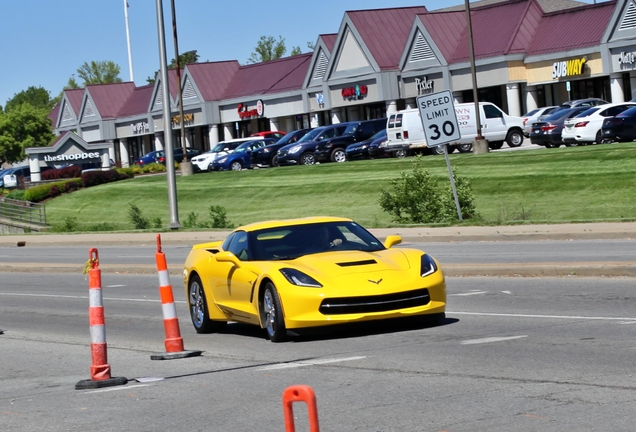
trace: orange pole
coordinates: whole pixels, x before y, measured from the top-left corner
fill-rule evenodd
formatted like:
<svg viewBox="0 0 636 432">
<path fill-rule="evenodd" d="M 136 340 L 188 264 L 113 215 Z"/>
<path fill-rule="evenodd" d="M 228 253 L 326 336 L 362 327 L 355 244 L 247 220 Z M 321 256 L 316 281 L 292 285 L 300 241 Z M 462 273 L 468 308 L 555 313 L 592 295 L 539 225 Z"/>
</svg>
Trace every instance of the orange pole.
<svg viewBox="0 0 636 432">
<path fill-rule="evenodd" d="M 107 380 L 111 378 L 110 366 L 107 361 L 107 349 L 105 329 L 104 307 L 103 307 L 101 283 L 101 271 L 99 267 L 98 249 L 93 248 L 89 250 L 89 256 L 90 270 L 88 271 L 89 279 L 89 320 L 91 339 L 91 345 L 92 363 L 90 370 L 91 380 L 96 381 Z"/>
<path fill-rule="evenodd" d="M 172 287 L 169 281 L 169 274 L 165 255 L 161 250 L 161 241 L 160 234 L 157 234 L 157 246 L 156 261 L 159 279 L 159 290 L 161 299 L 165 334 L 166 334 L 165 345 L 166 351 L 170 353 L 180 352 L 184 351 L 184 347 L 183 340 L 180 334 L 180 330 L 174 300 Z"/>
<path fill-rule="evenodd" d="M 295 385 L 285 389 L 283 393 L 283 404 L 286 432 L 295 432 L 295 428 L 292 403 L 297 402 L 304 402 L 307 404 L 310 430 L 310 432 L 319 432 L 319 425 L 316 399 L 315 394 L 310 386 L 304 385 Z"/>
</svg>

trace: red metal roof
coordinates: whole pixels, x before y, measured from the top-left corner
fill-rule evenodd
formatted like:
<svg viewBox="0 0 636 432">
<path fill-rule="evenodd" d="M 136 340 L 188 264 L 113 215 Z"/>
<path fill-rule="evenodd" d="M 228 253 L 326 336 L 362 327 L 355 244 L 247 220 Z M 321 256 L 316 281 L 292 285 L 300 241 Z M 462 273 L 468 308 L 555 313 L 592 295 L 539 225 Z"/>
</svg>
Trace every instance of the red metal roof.
<svg viewBox="0 0 636 432">
<path fill-rule="evenodd" d="M 117 117 L 124 117 L 143 114 L 147 114 L 154 87 L 153 83 L 148 85 L 137 87 L 122 107 Z"/>
<path fill-rule="evenodd" d="M 471 20 L 473 36 L 474 58 L 484 58 L 524 52 L 530 44 L 534 35 L 536 27 L 541 17 L 542 11 L 536 0 L 513 0 L 471 9 Z M 449 63 L 463 62 L 470 60 L 468 32 L 466 27 L 457 46 L 457 49 Z"/>
<path fill-rule="evenodd" d="M 421 21 L 446 60 L 449 61 L 455 52 L 462 35 L 465 31 L 466 23 L 466 13 L 463 11 L 455 12 L 444 12 L 421 14 L 416 15 Z"/>
<path fill-rule="evenodd" d="M 86 90 L 91 96 L 93 100 L 95 108 L 103 119 L 108 118 L 117 118 L 119 112 L 133 93 L 136 85 L 132 82 L 125 82 L 123 83 L 101 84 L 87 85 Z"/>
<path fill-rule="evenodd" d="M 65 95 L 71 106 L 75 114 L 78 115 L 81 108 L 82 103 L 85 90 L 84 87 L 80 89 L 72 89 L 64 90 Z"/>
<path fill-rule="evenodd" d="M 616 1 L 605 2 L 557 12 L 545 14 L 537 30 L 537 34 L 528 48 L 527 56 L 565 51 L 592 46 L 599 45 L 615 8 Z"/>
<path fill-rule="evenodd" d="M 54 128 L 56 127 L 56 124 L 61 106 L 61 103 L 57 103 L 53 108 L 47 116 L 51 121 Z"/>
<path fill-rule="evenodd" d="M 399 66 L 399 61 L 412 26 L 415 15 L 428 12 L 425 6 L 420 7 L 412 7 L 350 11 L 346 13 L 381 70 L 396 70 Z"/>
<path fill-rule="evenodd" d="M 313 53 L 306 53 L 279 59 L 240 67 L 223 95 L 223 99 L 229 99 L 243 96 L 272 93 L 297 89 L 301 89 L 312 57 Z"/>
<path fill-rule="evenodd" d="M 238 61 L 233 60 L 231 61 L 212 62 L 189 64 L 186 67 L 190 76 L 200 92 L 204 100 L 209 101 L 214 101 L 222 99 L 224 92 L 240 68 Z"/>
<path fill-rule="evenodd" d="M 334 34 L 323 34 L 319 35 L 328 51 L 331 53 L 333 50 L 338 34 L 336 33 L 332 33 Z"/>
</svg>

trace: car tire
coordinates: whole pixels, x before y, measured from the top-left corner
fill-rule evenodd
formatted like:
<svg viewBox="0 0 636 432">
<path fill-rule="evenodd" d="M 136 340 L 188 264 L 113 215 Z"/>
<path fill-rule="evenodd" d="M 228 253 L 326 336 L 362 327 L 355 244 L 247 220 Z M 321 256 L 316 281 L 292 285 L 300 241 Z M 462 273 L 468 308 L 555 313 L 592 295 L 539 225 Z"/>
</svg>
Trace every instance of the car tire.
<svg viewBox="0 0 636 432">
<path fill-rule="evenodd" d="M 239 161 L 235 161 L 230 164 L 230 170 L 235 171 L 239 171 L 243 169 L 242 165 Z"/>
<path fill-rule="evenodd" d="M 599 144 L 603 143 L 602 135 L 601 134 L 601 130 L 600 130 L 596 133 L 595 140 L 592 144 Z"/>
<path fill-rule="evenodd" d="M 263 328 L 266 330 L 268 339 L 273 342 L 282 342 L 287 340 L 287 332 L 284 321 L 283 313 L 279 296 L 277 290 L 271 282 L 267 282 L 264 288 L 263 295 L 261 302 L 261 317 Z"/>
<path fill-rule="evenodd" d="M 430 148 L 430 153 L 434 155 L 442 155 L 444 154 L 444 150 L 443 146 L 446 144 L 442 145 L 435 146 Z"/>
<path fill-rule="evenodd" d="M 472 144 L 460 144 L 462 145 L 458 145 L 457 147 L 460 153 L 468 153 L 472 151 Z"/>
<path fill-rule="evenodd" d="M 565 146 L 568 147 L 578 147 L 580 144 L 577 142 L 573 142 L 575 143 L 565 143 Z"/>
<path fill-rule="evenodd" d="M 552 143 L 549 143 L 545 144 L 545 147 L 548 148 L 556 148 L 560 147 L 560 144 Z"/>
<path fill-rule="evenodd" d="M 343 148 L 337 148 L 332 150 L 330 158 L 332 162 L 336 162 L 340 163 L 342 162 L 346 162 L 346 154 Z"/>
<path fill-rule="evenodd" d="M 300 164 L 303 165 L 314 165 L 315 163 L 315 158 L 313 154 L 314 153 L 307 152 L 303 154 L 302 154 L 300 158 Z"/>
<path fill-rule="evenodd" d="M 207 333 L 220 332 L 226 327 L 227 323 L 226 321 L 214 321 L 209 318 L 209 311 L 202 283 L 198 275 L 193 275 L 188 285 L 188 305 L 192 322 L 197 333 Z"/>
<path fill-rule="evenodd" d="M 511 130 L 513 131 L 509 131 L 507 135 L 505 140 L 509 147 L 513 148 L 518 147 L 522 145 L 524 140 L 524 136 L 522 132 L 515 130 Z"/>
<path fill-rule="evenodd" d="M 277 167 L 279 166 L 278 159 L 277 155 L 274 155 L 270 160 L 270 166 L 273 167 Z"/>
<path fill-rule="evenodd" d="M 489 142 L 488 144 L 489 148 L 494 150 L 501 149 L 503 146 L 503 142 L 501 141 L 495 141 L 493 142 Z"/>
<path fill-rule="evenodd" d="M 395 158 L 404 158 L 408 156 L 408 150 L 404 149 L 400 149 L 402 150 L 398 150 L 393 153 Z"/>
</svg>

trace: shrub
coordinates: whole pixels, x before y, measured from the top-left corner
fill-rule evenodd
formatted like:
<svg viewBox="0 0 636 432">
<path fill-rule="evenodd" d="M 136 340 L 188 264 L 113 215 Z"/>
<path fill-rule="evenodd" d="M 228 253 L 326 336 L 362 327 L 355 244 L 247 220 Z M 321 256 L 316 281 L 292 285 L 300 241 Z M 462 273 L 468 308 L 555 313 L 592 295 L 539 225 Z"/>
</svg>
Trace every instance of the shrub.
<svg viewBox="0 0 636 432">
<path fill-rule="evenodd" d="M 65 178 L 76 178 L 81 176 L 81 167 L 74 165 L 62 168 L 47 170 L 41 174 L 42 180 L 53 180 Z"/>
<path fill-rule="evenodd" d="M 20 200 L 26 200 L 25 195 L 25 190 L 14 189 L 9 192 L 6 196 L 7 199 Z"/>
<path fill-rule="evenodd" d="M 65 232 L 72 232 L 77 230 L 78 229 L 77 218 L 74 216 L 67 216 L 64 220 L 64 221 L 63 225 L 59 228 L 60 231 Z"/>
<path fill-rule="evenodd" d="M 94 232 L 95 231 L 112 231 L 116 228 L 111 224 L 106 222 L 103 222 L 92 226 L 88 228 L 88 231 Z"/>
<path fill-rule="evenodd" d="M 462 219 L 472 219 L 479 218 L 479 215 L 475 207 L 475 201 L 470 182 L 467 178 L 459 177 L 457 168 L 453 167 L 452 172 L 458 197 L 459 204 L 461 209 Z M 444 196 L 444 204 L 447 210 L 450 219 L 457 219 L 457 211 L 451 185 L 449 181 Z"/>
<path fill-rule="evenodd" d="M 153 222 L 155 228 L 159 229 L 162 228 L 162 221 L 160 217 L 156 217 Z"/>
<path fill-rule="evenodd" d="M 60 189 L 56 184 L 52 185 L 49 191 L 49 197 L 53 198 L 58 196 L 62 194 L 61 193 Z"/>
<path fill-rule="evenodd" d="M 133 224 L 136 229 L 147 229 L 149 226 L 149 221 L 145 218 L 143 216 L 141 211 L 135 204 L 129 203 L 130 208 L 128 214 L 129 217 Z"/>
<path fill-rule="evenodd" d="M 67 192 L 75 190 L 79 187 L 79 179 L 71 179 L 69 180 L 64 180 L 57 182 L 38 185 L 30 188 L 24 191 L 24 199 L 33 202 L 39 202 L 48 198 L 52 198 L 58 196 L 63 192 Z"/>
<path fill-rule="evenodd" d="M 81 178 L 84 187 L 90 187 L 98 185 L 116 181 L 130 178 L 129 175 L 120 173 L 116 170 L 111 170 L 103 171 L 98 170 L 94 171 L 89 171 L 82 173 Z"/>
<path fill-rule="evenodd" d="M 211 206 L 209 210 L 209 214 L 212 219 L 212 228 L 231 228 L 234 226 L 227 220 L 226 213 L 226 209 L 221 206 Z"/>
</svg>

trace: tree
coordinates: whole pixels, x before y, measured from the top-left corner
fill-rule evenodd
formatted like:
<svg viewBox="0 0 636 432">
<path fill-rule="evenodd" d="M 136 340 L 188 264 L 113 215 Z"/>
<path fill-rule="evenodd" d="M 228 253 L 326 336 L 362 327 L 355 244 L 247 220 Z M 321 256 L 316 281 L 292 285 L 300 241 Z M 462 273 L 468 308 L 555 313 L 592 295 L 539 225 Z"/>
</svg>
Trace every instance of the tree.
<svg viewBox="0 0 636 432">
<path fill-rule="evenodd" d="M 122 82 L 122 80 L 119 76 L 120 70 L 120 66 L 111 61 L 91 61 L 90 64 L 86 62 L 77 70 L 78 76 L 83 82 L 81 87 L 92 84 L 105 84 Z M 74 76 L 72 75 L 66 88 L 80 88 Z"/>
<path fill-rule="evenodd" d="M 182 69 L 186 64 L 197 63 L 200 56 L 197 54 L 197 50 L 192 50 L 179 55 L 179 65 Z M 176 60 L 174 57 L 171 62 L 168 66 L 168 68 L 176 68 Z"/>
<path fill-rule="evenodd" d="M 287 51 L 284 39 L 280 35 L 278 41 L 272 36 L 261 36 L 254 51 L 250 56 L 247 63 L 255 63 L 264 62 L 277 59 L 283 57 Z"/>
<path fill-rule="evenodd" d="M 55 104 L 54 99 L 51 99 L 49 91 L 48 91 L 42 87 L 36 87 L 32 86 L 14 95 L 12 99 L 8 100 L 5 106 L 5 111 L 9 111 L 18 107 L 24 103 L 28 103 L 35 108 L 41 108 L 50 111 Z"/>
<path fill-rule="evenodd" d="M 0 115 L 0 162 L 15 163 L 23 160 L 25 157 L 24 149 L 28 147 L 39 147 L 49 145 L 55 137 L 52 131 L 50 120 L 47 117 L 49 111 L 43 108 L 36 108 L 27 103 L 24 103 Z"/>
<path fill-rule="evenodd" d="M 291 56 L 293 56 L 297 55 L 302 54 L 302 51 L 300 47 L 298 46 L 296 46 L 292 48 L 291 52 Z"/>
</svg>

